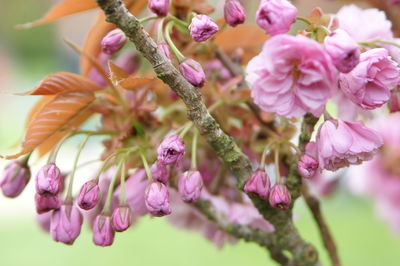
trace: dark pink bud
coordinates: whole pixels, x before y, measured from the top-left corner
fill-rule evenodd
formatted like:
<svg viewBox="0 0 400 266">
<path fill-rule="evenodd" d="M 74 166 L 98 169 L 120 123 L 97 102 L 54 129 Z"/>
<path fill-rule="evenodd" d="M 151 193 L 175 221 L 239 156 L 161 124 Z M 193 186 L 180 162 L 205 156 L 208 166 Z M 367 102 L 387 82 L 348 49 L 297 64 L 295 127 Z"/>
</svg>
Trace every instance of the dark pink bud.
<svg viewBox="0 0 400 266">
<path fill-rule="evenodd" d="M 173 135 L 165 138 L 157 149 L 158 156 L 157 159 L 159 163 L 166 164 L 174 164 L 178 163 L 181 158 L 182 158 L 185 152 L 185 145 L 182 139 L 182 138 L 177 135 Z"/>
<path fill-rule="evenodd" d="M 348 73 L 356 67 L 360 60 L 360 54 L 359 47 L 356 41 L 352 38 L 349 35 L 345 30 L 337 29 L 325 38 L 324 43 L 324 47 L 328 54 L 331 58 L 333 63 L 338 70 L 343 73 Z"/>
<path fill-rule="evenodd" d="M 190 26 L 189 24 L 189 28 L 190 34 L 194 41 L 199 42 L 203 42 L 211 38 L 219 29 L 218 25 L 208 16 L 206 15 L 196 15 L 192 20 Z"/>
<path fill-rule="evenodd" d="M 203 185 L 203 180 L 201 175 L 199 171 L 194 171 L 190 170 L 192 171 L 187 171 L 180 176 L 178 182 L 178 190 L 181 196 L 182 200 L 189 203 L 197 201 L 200 198 L 201 192 Z"/>
<path fill-rule="evenodd" d="M 103 39 L 101 43 L 102 51 L 103 53 L 111 55 L 119 51 L 125 44 L 127 39 L 124 33 L 119 29 L 115 29 L 111 31 L 103 38 Z"/>
<path fill-rule="evenodd" d="M 168 178 L 169 180 L 170 173 L 166 164 L 161 163 L 157 161 L 151 167 L 151 173 L 154 180 L 166 184 L 168 183 Z"/>
<path fill-rule="evenodd" d="M 243 24 L 246 18 L 246 16 L 244 8 L 240 2 L 236 0 L 227 0 L 225 1 L 224 12 L 224 16 L 226 21 L 230 26 L 234 27 L 240 24 Z"/>
<path fill-rule="evenodd" d="M 169 200 L 169 193 L 168 189 L 163 183 L 157 182 L 153 182 L 146 188 L 145 193 L 145 203 L 148 210 L 153 216 L 161 217 L 162 216 L 168 215 L 172 212 L 171 211 Z"/>
<path fill-rule="evenodd" d="M 111 222 L 111 217 L 106 215 L 101 214 L 96 217 L 93 227 L 93 241 L 96 245 L 101 246 L 109 246 L 113 244 L 115 233 L 112 227 Z"/>
<path fill-rule="evenodd" d="M 398 90 L 393 90 L 391 94 L 391 98 L 389 102 L 388 101 L 388 105 L 390 113 L 399 112 L 400 110 L 400 104 L 399 99 L 400 95 Z"/>
<path fill-rule="evenodd" d="M 167 16 L 168 12 L 169 4 L 169 0 L 149 0 L 148 2 L 148 6 L 150 10 L 158 16 L 160 17 L 164 17 Z"/>
<path fill-rule="evenodd" d="M 303 154 L 298 162 L 298 171 L 300 175 L 304 178 L 310 178 L 314 177 L 317 172 L 319 165 L 318 161 L 312 157 L 306 154 Z"/>
<path fill-rule="evenodd" d="M 36 189 L 37 193 L 42 195 L 47 194 L 52 195 L 56 195 L 61 191 L 62 187 L 62 175 L 59 169 L 55 164 L 56 163 L 49 163 L 41 168 L 36 177 Z"/>
<path fill-rule="evenodd" d="M 95 207 L 98 201 L 100 188 L 99 188 L 97 180 L 90 180 L 83 185 L 80 191 L 77 202 L 79 207 L 85 210 L 89 210 Z"/>
<path fill-rule="evenodd" d="M 284 184 L 275 184 L 272 188 L 270 193 L 269 202 L 272 207 L 277 208 L 283 210 L 288 210 L 290 206 L 291 202 L 291 196 L 287 188 Z"/>
<path fill-rule="evenodd" d="M 56 210 L 60 208 L 61 206 L 61 202 L 59 198 L 59 195 L 55 195 L 47 194 L 41 195 L 37 193 L 35 195 L 35 200 L 36 210 L 38 214 L 40 214 L 51 211 L 52 210 Z"/>
<path fill-rule="evenodd" d="M 51 234 L 54 241 L 61 242 L 71 245 L 79 235 L 81 230 L 82 222 L 83 221 L 82 216 L 78 208 L 74 206 L 69 204 L 65 204 L 60 207 L 60 209 L 53 211 L 51 219 L 51 223 L 50 228 Z"/>
<path fill-rule="evenodd" d="M 203 87 L 205 82 L 205 74 L 203 69 L 201 65 L 196 61 L 192 59 L 188 58 L 183 61 L 179 66 L 180 71 L 186 80 L 194 86 L 199 87 Z"/>
<path fill-rule="evenodd" d="M 158 47 L 161 53 L 171 62 L 172 60 L 172 56 L 171 51 L 169 45 L 165 42 L 160 42 L 159 44 L 158 42 Z"/>
<path fill-rule="evenodd" d="M 23 191 L 30 179 L 31 175 L 30 169 L 19 161 L 13 161 L 4 170 L 2 179 L 0 182 L 0 186 L 4 195 L 4 196 L 12 198 L 17 197 Z"/>
<path fill-rule="evenodd" d="M 112 215 L 112 226 L 114 230 L 118 232 L 122 232 L 128 229 L 132 222 L 132 217 L 130 208 L 126 206 L 122 206 L 124 207 L 119 207 L 115 209 Z"/>
<path fill-rule="evenodd" d="M 245 185 L 244 189 L 246 193 L 250 193 L 258 195 L 261 199 L 266 199 L 267 201 L 270 190 L 270 181 L 268 176 L 264 170 L 260 169 L 259 169 L 248 179 Z"/>
</svg>

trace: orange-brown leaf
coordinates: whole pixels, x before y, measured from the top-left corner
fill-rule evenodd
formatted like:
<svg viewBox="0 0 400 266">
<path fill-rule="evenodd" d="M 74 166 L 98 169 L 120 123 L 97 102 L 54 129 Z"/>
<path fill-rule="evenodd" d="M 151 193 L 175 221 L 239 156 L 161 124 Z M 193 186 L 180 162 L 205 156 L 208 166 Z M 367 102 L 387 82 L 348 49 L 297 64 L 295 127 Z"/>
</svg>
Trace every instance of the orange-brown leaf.
<svg viewBox="0 0 400 266">
<path fill-rule="evenodd" d="M 155 81 L 155 79 L 149 75 L 144 77 L 139 77 L 135 75 L 132 75 L 127 78 L 122 80 L 119 82 L 119 86 L 127 90 L 135 90 L 139 88 L 141 88 Z"/>
<path fill-rule="evenodd" d="M 33 22 L 22 25 L 20 27 L 27 28 L 39 25 L 48 23 L 73 14 L 85 11 L 96 8 L 97 4 L 95 0 L 65 0 L 58 4 L 51 9 L 49 11 L 44 17 L 40 19 Z"/>
<path fill-rule="evenodd" d="M 72 92 L 67 92 L 59 94 L 56 96 L 49 102 L 43 105 L 43 106 L 33 117 L 27 128 L 21 151 L 15 155 L 7 156 L 7 159 L 14 159 L 31 151 L 51 137 L 60 130 L 70 125 L 71 121 L 77 117 L 95 98 L 94 94 L 92 92 L 84 91 L 76 91 Z"/>
<path fill-rule="evenodd" d="M 74 91 L 88 91 L 92 92 L 104 89 L 96 83 L 80 75 L 72 73 L 66 72 L 57 72 L 46 77 L 41 81 L 37 87 L 30 91 L 23 93 L 23 95 L 53 95 L 65 92 Z"/>
<path fill-rule="evenodd" d="M 129 76 L 126 72 L 126 71 L 121 68 L 113 63 L 112 61 L 108 61 L 109 70 L 110 72 L 110 76 L 111 80 L 116 87 L 120 81 L 125 79 Z"/>
</svg>

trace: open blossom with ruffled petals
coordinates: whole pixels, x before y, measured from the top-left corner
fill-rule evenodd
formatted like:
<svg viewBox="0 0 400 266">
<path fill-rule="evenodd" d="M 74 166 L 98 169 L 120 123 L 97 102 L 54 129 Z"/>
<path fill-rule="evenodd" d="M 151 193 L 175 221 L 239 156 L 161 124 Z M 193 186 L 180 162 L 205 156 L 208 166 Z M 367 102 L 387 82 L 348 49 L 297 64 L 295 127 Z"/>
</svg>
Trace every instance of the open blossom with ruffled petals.
<svg viewBox="0 0 400 266">
<path fill-rule="evenodd" d="M 331 58 L 333 63 L 338 70 L 343 73 L 347 73 L 354 69 L 354 68 L 359 62 L 360 54 L 359 47 L 356 41 L 350 37 L 346 31 L 339 29 L 337 29 L 326 37 L 324 41 L 324 46 L 327 52 Z"/>
<path fill-rule="evenodd" d="M 171 210 L 169 200 L 169 192 L 167 187 L 163 184 L 159 182 L 153 182 L 146 188 L 145 195 L 145 202 L 148 210 L 153 216 L 157 216 L 159 217 L 170 214 Z"/>
<path fill-rule="evenodd" d="M 83 221 L 82 216 L 77 207 L 69 204 L 61 205 L 60 209 L 53 211 L 51 221 L 50 229 L 53 240 L 67 244 L 72 244 L 79 235 L 81 230 L 82 222 Z"/>
<path fill-rule="evenodd" d="M 31 175 L 30 169 L 19 161 L 13 161 L 6 167 L 3 173 L 2 178 L 0 182 L 0 186 L 4 195 L 4 196 L 13 198 L 19 196 L 26 186 L 30 179 Z"/>
<path fill-rule="evenodd" d="M 259 169 L 248 179 L 245 185 L 244 189 L 246 193 L 252 193 L 257 195 L 261 198 L 266 199 L 268 199 L 269 194 L 270 190 L 270 182 L 269 178 L 267 174 L 264 170 L 260 169 Z"/>
<path fill-rule="evenodd" d="M 46 195 L 35 194 L 35 200 L 36 210 L 38 214 L 40 214 L 51 211 L 52 210 L 56 210 L 60 208 L 61 206 L 61 202 L 59 196 L 60 195 L 56 195 L 44 194 Z"/>
<path fill-rule="evenodd" d="M 362 53 L 360 57 L 360 62 L 353 71 L 347 74 L 342 74 L 340 77 L 340 86 L 342 90 L 350 100 L 362 108 L 368 110 L 377 108 L 388 102 L 390 98 L 392 89 L 398 85 L 400 78 L 400 70 L 397 65 L 388 55 L 388 51 L 383 48 L 375 48 Z"/>
<path fill-rule="evenodd" d="M 179 69 L 181 73 L 188 82 L 192 84 L 192 85 L 200 88 L 204 86 L 205 82 L 205 74 L 201 64 L 194 60 L 190 58 L 186 58 L 179 66 Z"/>
<path fill-rule="evenodd" d="M 368 128 L 361 122 L 353 122 L 338 120 L 326 120 L 319 128 L 316 141 L 318 155 L 318 159 L 321 169 L 326 169 L 332 171 L 354 164 L 359 164 L 367 160 L 371 159 L 373 154 L 383 144 L 383 140 L 380 134 L 374 130 Z"/>
<path fill-rule="evenodd" d="M 197 201 L 199 199 L 203 185 L 203 180 L 201 175 L 199 171 L 195 171 L 191 170 L 185 172 L 179 177 L 178 184 L 178 190 L 180 194 L 183 201 L 188 202 L 188 203 Z"/>
<path fill-rule="evenodd" d="M 167 16 L 168 12 L 169 4 L 169 0 L 149 0 L 148 2 L 148 6 L 150 10 L 158 16 L 160 17 L 164 17 Z"/>
<path fill-rule="evenodd" d="M 122 232 L 128 229 L 132 222 L 132 219 L 131 212 L 130 208 L 126 206 L 122 206 L 115 209 L 112 215 L 112 226 L 114 230 L 118 232 Z"/>
<path fill-rule="evenodd" d="M 115 233 L 111 224 L 111 217 L 106 215 L 101 214 L 96 217 L 93 227 L 93 239 L 92 237 L 94 244 L 95 244 L 99 246 L 109 246 L 113 244 Z"/>
<path fill-rule="evenodd" d="M 194 16 L 189 27 L 190 34 L 194 41 L 199 42 L 203 42 L 211 38 L 219 29 L 218 25 L 212 20 L 209 16 L 200 14 L 201 15 L 198 15 Z"/>
<path fill-rule="evenodd" d="M 54 195 L 58 194 L 61 190 L 62 186 L 62 175 L 59 169 L 55 164 L 56 163 L 51 163 L 42 167 L 38 173 L 36 177 L 36 189 L 37 193 L 42 194 L 47 194 Z"/>
<path fill-rule="evenodd" d="M 297 12 L 297 8 L 288 1 L 286 0 L 262 0 L 256 14 L 256 21 L 259 26 L 266 31 L 267 34 L 271 35 L 275 35 L 285 33 L 289 31 L 291 26 L 296 20 Z"/>
<path fill-rule="evenodd" d="M 246 70 L 247 74 L 247 80 L 252 86 L 252 97 L 255 103 L 263 110 L 267 112 L 275 112 L 279 115 L 291 118 L 302 116 L 309 111 L 318 117 L 323 111 L 326 103 L 330 97 L 337 89 L 337 78 L 338 72 L 332 63 L 330 58 L 319 43 L 306 37 L 299 35 L 295 36 L 283 35 L 279 35 L 273 37 L 266 42 L 261 53 L 252 59 L 249 63 Z"/>
<path fill-rule="evenodd" d="M 98 201 L 100 189 L 98 185 L 98 184 L 97 180 L 93 179 L 85 183 L 81 188 L 78 198 L 77 202 L 79 207 L 85 210 L 89 210 L 95 207 Z"/>
<path fill-rule="evenodd" d="M 167 165 L 159 162 L 157 160 L 151 167 L 151 172 L 153 179 L 162 183 L 167 184 L 170 174 L 169 170 Z"/>
<path fill-rule="evenodd" d="M 288 210 L 290 206 L 291 202 L 291 196 L 287 188 L 284 184 L 275 184 L 272 188 L 270 193 L 269 202 L 272 207 L 277 208 L 283 210 Z"/>
<path fill-rule="evenodd" d="M 119 29 L 115 29 L 106 34 L 101 43 L 103 53 L 111 55 L 119 51 L 125 44 L 127 40 L 126 36 L 123 31 Z"/>
<path fill-rule="evenodd" d="M 157 149 L 157 153 L 158 155 L 157 159 L 160 163 L 167 164 L 174 164 L 179 162 L 179 161 L 183 156 L 185 152 L 185 145 L 181 137 L 177 135 L 171 135 L 173 136 L 166 137 L 162 142 Z"/>
<path fill-rule="evenodd" d="M 246 14 L 244 8 L 241 3 L 237 0 L 227 0 L 225 1 L 224 10 L 224 17 L 226 21 L 230 26 L 234 27 L 240 24 L 243 24 L 246 18 Z"/>
</svg>

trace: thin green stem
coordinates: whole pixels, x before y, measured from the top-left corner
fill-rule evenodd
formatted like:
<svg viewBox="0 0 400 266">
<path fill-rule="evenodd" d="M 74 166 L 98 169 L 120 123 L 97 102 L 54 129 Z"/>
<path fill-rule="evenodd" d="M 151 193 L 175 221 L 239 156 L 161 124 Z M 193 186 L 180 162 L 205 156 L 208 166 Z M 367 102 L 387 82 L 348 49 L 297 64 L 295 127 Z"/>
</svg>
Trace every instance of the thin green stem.
<svg viewBox="0 0 400 266">
<path fill-rule="evenodd" d="M 189 132 L 191 130 L 194 125 L 191 121 L 190 123 L 187 123 L 185 127 L 184 127 L 179 135 L 182 138 L 184 138 L 188 131 Z"/>
<path fill-rule="evenodd" d="M 161 18 L 157 16 L 149 16 L 144 18 L 143 18 L 138 21 L 142 24 L 144 24 L 146 22 L 157 19 Z"/>
<path fill-rule="evenodd" d="M 163 32 L 164 18 L 160 20 L 158 24 L 157 31 L 157 40 L 159 43 L 165 41 L 164 39 Z"/>
<path fill-rule="evenodd" d="M 124 159 L 126 158 L 124 158 L 120 160 L 118 164 L 110 184 L 109 187 L 105 204 L 104 203 L 103 213 L 106 215 L 110 215 L 111 208 L 112 194 L 114 190 L 115 183 L 121 168 L 124 163 Z"/>
<path fill-rule="evenodd" d="M 214 111 L 223 104 L 224 104 L 224 99 L 220 99 L 218 100 L 211 105 L 208 109 L 209 112 L 212 113 Z"/>
<path fill-rule="evenodd" d="M 125 206 L 126 204 L 126 198 L 125 181 L 126 176 L 125 161 L 122 165 L 121 172 L 120 193 L 120 204 L 121 206 Z"/>
<path fill-rule="evenodd" d="M 168 16 L 166 19 L 177 24 L 182 25 L 180 26 L 185 27 L 187 28 L 189 25 L 190 24 L 177 18 L 173 16 Z"/>
<path fill-rule="evenodd" d="M 276 177 L 277 183 L 280 183 L 281 181 L 280 169 L 279 158 L 279 148 L 280 148 L 278 144 L 275 148 L 274 158 L 275 164 Z"/>
<path fill-rule="evenodd" d="M 143 163 L 143 165 L 145 169 L 146 174 L 148 178 L 150 181 L 153 180 L 153 179 L 150 168 L 146 159 L 145 155 L 142 150 L 139 150 L 139 153 Z"/>
<path fill-rule="evenodd" d="M 390 45 L 394 46 L 398 48 L 400 48 L 400 44 L 385 40 L 381 40 L 380 39 L 372 41 L 372 43 L 381 43 Z"/>
<path fill-rule="evenodd" d="M 192 157 L 191 166 L 193 169 L 197 169 L 197 147 L 199 134 L 197 130 L 196 129 L 193 135 L 192 146 Z"/>
<path fill-rule="evenodd" d="M 306 18 L 302 17 L 297 17 L 296 20 L 299 21 L 306 23 L 307 25 L 312 26 L 312 22 Z"/>
<path fill-rule="evenodd" d="M 179 50 L 175 45 L 172 40 L 170 36 L 170 32 L 171 32 L 173 25 L 174 27 L 174 23 L 173 21 L 169 21 L 165 29 L 165 33 L 164 36 L 170 47 L 174 53 L 180 63 L 182 61 L 186 58 L 185 57 Z"/>
<path fill-rule="evenodd" d="M 272 145 L 276 143 L 276 142 L 277 141 L 273 140 L 267 144 L 264 149 L 262 155 L 259 168 L 263 170 L 265 170 L 266 160 L 266 155 L 268 151 L 272 146 Z"/>
</svg>

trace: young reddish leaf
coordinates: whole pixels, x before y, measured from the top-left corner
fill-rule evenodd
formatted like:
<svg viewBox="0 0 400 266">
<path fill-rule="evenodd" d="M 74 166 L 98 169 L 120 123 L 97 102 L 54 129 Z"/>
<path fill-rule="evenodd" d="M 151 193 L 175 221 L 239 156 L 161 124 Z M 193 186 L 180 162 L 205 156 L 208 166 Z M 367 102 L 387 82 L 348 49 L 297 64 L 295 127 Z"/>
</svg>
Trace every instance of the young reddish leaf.
<svg viewBox="0 0 400 266">
<path fill-rule="evenodd" d="M 74 91 L 88 91 L 92 92 L 104 89 L 96 83 L 82 76 L 73 73 L 65 72 L 57 72 L 46 77 L 41 81 L 37 87 L 30 91 L 21 94 L 24 95 L 53 95 L 65 92 Z"/>
<path fill-rule="evenodd" d="M 17 154 L 5 157 L 8 159 L 14 159 L 31 151 L 55 134 L 61 129 L 68 127 L 71 123 L 95 98 L 94 93 L 87 91 L 75 91 L 73 92 L 67 92 L 56 95 L 51 101 L 43 105 L 43 107 L 33 117 L 27 128 L 21 151 Z"/>
<path fill-rule="evenodd" d="M 112 61 L 108 61 L 108 65 L 110 73 L 110 76 L 111 80 L 115 86 L 119 86 L 118 85 L 120 81 L 125 79 L 129 76 L 126 72 L 126 71 L 121 68 L 113 63 Z"/>
<path fill-rule="evenodd" d="M 135 90 L 141 88 L 154 82 L 157 82 L 157 80 L 149 75 L 144 77 L 139 77 L 135 75 L 132 75 L 124 79 L 119 82 L 119 86 L 127 90 Z"/>
<path fill-rule="evenodd" d="M 29 23 L 23 24 L 18 27 L 24 28 L 28 28 L 39 25 L 48 23 L 73 14 L 85 11 L 96 8 L 97 4 L 95 0 L 64 0 L 64 1 L 55 6 L 51 9 L 49 11 L 44 17 L 36 21 Z"/>
</svg>

